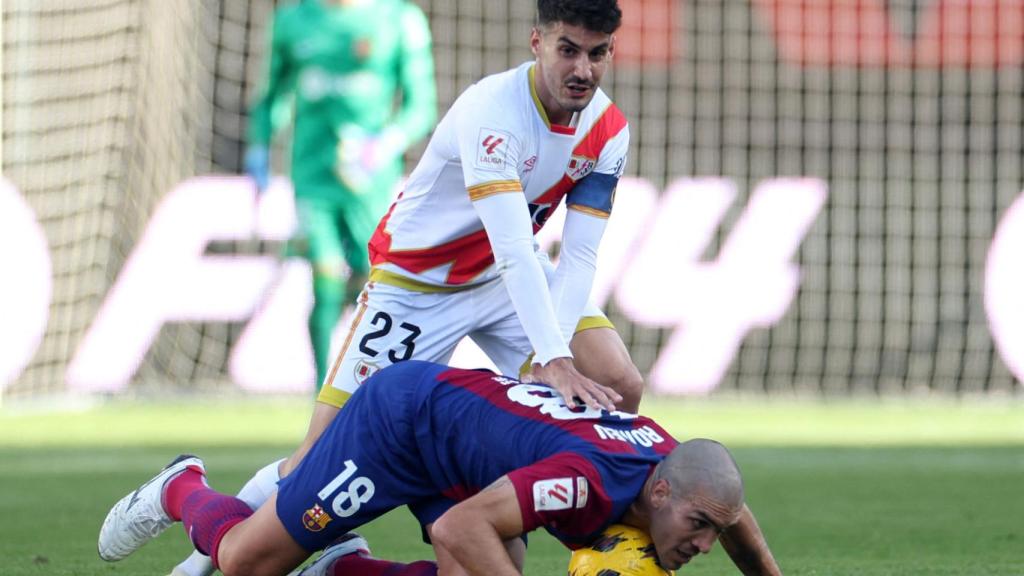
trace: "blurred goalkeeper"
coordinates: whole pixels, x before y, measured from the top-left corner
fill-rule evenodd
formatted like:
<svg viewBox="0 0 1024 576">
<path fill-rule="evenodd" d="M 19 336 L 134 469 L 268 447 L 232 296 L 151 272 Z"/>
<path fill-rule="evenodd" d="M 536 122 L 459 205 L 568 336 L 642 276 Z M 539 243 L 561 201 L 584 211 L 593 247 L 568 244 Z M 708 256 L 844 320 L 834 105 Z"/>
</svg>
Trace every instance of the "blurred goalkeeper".
<svg viewBox="0 0 1024 576">
<path fill-rule="evenodd" d="M 326 546 L 324 554 L 302 572 L 300 576 L 352 576 L 517 575 L 522 573 L 525 549 L 521 535 L 542 526 L 570 549 L 588 545 L 612 523 L 621 522 L 649 533 L 660 565 L 673 571 L 720 542 L 743 574 L 773 576 L 781 573 L 744 498 L 743 480 L 732 455 L 719 443 L 698 438 L 680 444 L 652 419 L 630 413 L 568 406 L 554 389 L 478 370 L 463 370 L 429 362 L 405 361 L 381 370 L 358 389 L 296 470 L 281 481 L 280 490 L 255 512 L 242 500 L 216 492 L 208 486 L 202 460 L 184 455 L 113 507 L 100 530 L 98 554 L 109 562 L 123 559 L 179 520 L 196 548 L 212 557 L 227 576 L 281 576 Z M 409 506 L 435 550 L 437 562 L 396 563 L 370 557 L 366 541 L 350 531 L 403 504 Z"/>
<path fill-rule="evenodd" d="M 245 169 L 261 192 L 268 186 L 270 172 L 269 147 L 273 132 L 283 124 L 281 111 L 294 95 L 294 126 L 291 169 L 299 227 L 293 247 L 312 264 L 314 304 L 309 320 L 309 329 L 315 358 L 318 391 L 327 373 L 331 335 L 346 303 L 352 302 L 365 282 L 369 267 L 367 243 L 391 200 L 402 171 L 402 156 L 408 146 L 426 136 L 436 120 L 436 94 L 430 32 L 422 10 L 408 0 L 308 0 L 279 7 L 274 14 L 267 81 L 250 112 Z M 346 282 L 344 262 L 352 270 Z M 396 95 L 401 94 L 401 106 L 395 107 Z"/>
</svg>

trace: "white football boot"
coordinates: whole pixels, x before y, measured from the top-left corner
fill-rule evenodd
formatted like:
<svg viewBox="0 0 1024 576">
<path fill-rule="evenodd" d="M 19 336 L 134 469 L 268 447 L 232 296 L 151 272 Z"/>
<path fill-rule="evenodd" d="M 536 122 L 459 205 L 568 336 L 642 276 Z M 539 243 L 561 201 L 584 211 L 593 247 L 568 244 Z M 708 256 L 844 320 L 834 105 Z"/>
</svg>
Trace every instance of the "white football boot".
<svg viewBox="0 0 1024 576">
<path fill-rule="evenodd" d="M 163 489 L 167 482 L 190 467 L 197 467 L 201 470 L 205 470 L 201 458 L 189 455 L 181 455 L 165 467 L 161 472 L 115 504 L 108 514 L 101 528 L 98 543 L 98 550 L 100 558 L 111 562 L 121 560 L 160 534 L 174 522 L 164 509 L 162 501 Z"/>
<path fill-rule="evenodd" d="M 340 537 L 324 550 L 318 559 L 300 571 L 292 573 L 296 576 L 328 576 L 331 568 L 335 561 L 344 556 L 351 554 L 358 554 L 365 557 L 371 556 L 367 541 L 361 536 L 354 532 L 349 532 Z"/>
</svg>

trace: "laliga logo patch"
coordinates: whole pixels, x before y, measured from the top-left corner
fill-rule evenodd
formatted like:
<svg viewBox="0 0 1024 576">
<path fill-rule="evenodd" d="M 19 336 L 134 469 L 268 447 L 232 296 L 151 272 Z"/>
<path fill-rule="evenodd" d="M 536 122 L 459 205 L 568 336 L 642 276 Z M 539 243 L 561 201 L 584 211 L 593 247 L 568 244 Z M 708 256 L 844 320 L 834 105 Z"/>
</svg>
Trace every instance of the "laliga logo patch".
<svg viewBox="0 0 1024 576">
<path fill-rule="evenodd" d="M 333 519 L 324 511 L 320 505 L 316 504 L 312 508 L 307 510 L 303 515 L 303 523 L 306 528 L 313 532 L 318 532 L 324 529 L 328 523 Z"/>
<path fill-rule="evenodd" d="M 596 165 L 596 160 L 583 156 L 577 156 L 573 155 L 570 161 L 566 173 L 570 179 L 575 182 L 591 173 L 594 169 Z"/>
<path fill-rule="evenodd" d="M 502 131 L 482 127 L 479 133 L 477 150 L 476 167 L 483 170 L 494 171 L 501 171 L 505 169 L 510 135 Z"/>
<path fill-rule="evenodd" d="M 364 381 L 377 372 L 379 369 L 376 365 L 363 360 L 359 360 L 356 365 L 354 371 L 354 377 L 358 385 L 362 385 Z"/>
<path fill-rule="evenodd" d="M 589 487 L 587 479 L 583 477 L 568 477 L 536 481 L 533 486 L 534 505 L 536 511 L 554 511 L 585 507 L 588 497 Z"/>
</svg>

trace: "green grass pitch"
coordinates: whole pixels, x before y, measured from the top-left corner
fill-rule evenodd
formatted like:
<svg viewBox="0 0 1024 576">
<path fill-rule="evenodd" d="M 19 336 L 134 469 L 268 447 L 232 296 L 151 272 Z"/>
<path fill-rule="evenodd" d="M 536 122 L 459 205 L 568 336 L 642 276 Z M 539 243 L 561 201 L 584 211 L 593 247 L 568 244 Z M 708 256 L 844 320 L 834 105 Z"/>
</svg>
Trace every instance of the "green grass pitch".
<svg viewBox="0 0 1024 576">
<path fill-rule="evenodd" d="M 731 447 L 746 476 L 748 499 L 787 575 L 1024 575 L 1024 407 L 1018 403 L 809 403 L 692 401 L 659 399 L 644 408 L 679 438 L 701 436 L 719 439 Z M 304 433 L 310 402 L 293 399 L 138 404 L 113 403 L 73 410 L 37 412 L 19 406 L 0 409 L 0 574 L 7 576 L 46 575 L 164 575 L 190 548 L 178 526 L 125 561 L 108 565 L 95 555 L 97 529 L 110 505 L 181 452 L 193 452 L 205 458 L 213 487 L 234 492 L 256 468 L 288 453 Z M 430 557 L 430 549 L 419 541 L 418 529 L 408 513 L 399 509 L 363 529 L 377 556 L 406 561 Z M 569 554 L 545 534 L 533 534 L 526 575 L 564 575 Z M 700 558 L 678 573 L 700 575 L 736 573 L 718 547 L 708 557 Z"/>
</svg>

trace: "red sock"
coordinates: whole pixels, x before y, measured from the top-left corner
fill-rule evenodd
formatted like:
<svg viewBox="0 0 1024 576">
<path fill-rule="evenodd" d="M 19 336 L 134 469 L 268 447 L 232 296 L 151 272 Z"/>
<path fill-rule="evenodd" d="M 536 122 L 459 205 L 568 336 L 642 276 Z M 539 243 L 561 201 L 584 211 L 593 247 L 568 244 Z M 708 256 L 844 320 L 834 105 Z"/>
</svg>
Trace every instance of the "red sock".
<svg viewBox="0 0 1024 576">
<path fill-rule="evenodd" d="M 182 514 L 182 505 L 187 497 L 195 491 L 208 488 L 204 475 L 198 467 L 189 466 L 180 474 L 168 482 L 164 488 L 163 499 L 163 506 L 173 520 L 180 521 Z"/>
<path fill-rule="evenodd" d="M 217 551 L 220 541 L 230 528 L 252 515 L 253 511 L 245 502 L 237 498 L 216 492 L 207 485 L 204 474 L 200 468 L 191 466 L 169 481 L 164 488 L 162 502 L 164 508 L 172 519 L 182 521 L 185 530 L 197 550 L 211 557 L 217 567 Z"/>
<path fill-rule="evenodd" d="M 338 559 L 329 570 L 333 576 L 437 576 L 437 567 L 434 562 L 426 561 L 419 561 L 409 564 L 405 564 L 372 558 L 368 558 L 355 554 L 349 554 Z"/>
<path fill-rule="evenodd" d="M 237 498 L 219 493 L 209 488 L 203 488 L 190 493 L 182 505 L 182 523 L 186 533 L 196 549 L 211 558 L 215 567 L 219 568 L 217 552 L 222 538 L 231 528 L 251 516 L 254 512 L 245 502 Z"/>
</svg>

